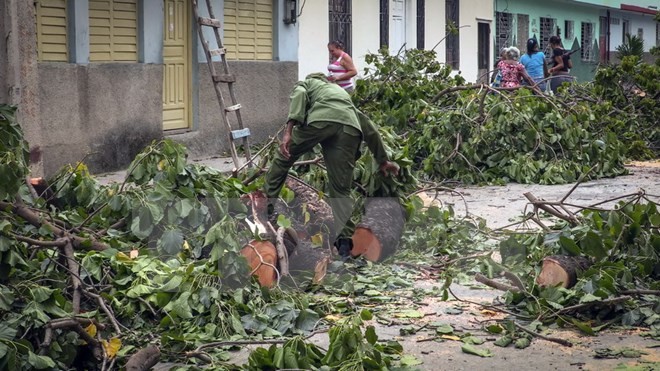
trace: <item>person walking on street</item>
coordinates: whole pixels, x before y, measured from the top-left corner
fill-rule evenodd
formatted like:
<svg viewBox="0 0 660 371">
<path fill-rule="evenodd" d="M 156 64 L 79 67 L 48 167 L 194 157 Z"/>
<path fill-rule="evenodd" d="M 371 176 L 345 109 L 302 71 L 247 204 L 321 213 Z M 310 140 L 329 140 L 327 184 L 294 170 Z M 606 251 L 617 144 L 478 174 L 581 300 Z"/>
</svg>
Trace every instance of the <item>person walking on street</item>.
<svg viewBox="0 0 660 371">
<path fill-rule="evenodd" d="M 355 86 L 352 78 L 357 75 L 357 70 L 350 55 L 345 52 L 344 49 L 343 43 L 339 41 L 332 41 L 327 45 L 330 56 L 330 62 L 327 68 L 329 72 L 328 80 L 335 83 L 350 93 L 353 91 Z"/>
<path fill-rule="evenodd" d="M 353 173 L 361 142 L 365 141 L 380 167 L 380 171 L 386 176 L 398 174 L 398 166 L 389 160 L 382 140 L 373 122 L 353 105 L 349 93 L 334 83 L 330 83 L 324 74 L 316 73 L 307 76 L 305 80 L 297 83 L 291 93 L 287 125 L 277 153 L 265 177 L 264 189 L 267 197 L 272 200 L 277 198 L 285 182 L 289 170 L 302 155 L 312 150 L 317 144 L 321 145 L 323 158 L 326 166 L 329 183 L 329 203 L 332 209 L 336 234 L 334 244 L 342 258 L 349 256 L 352 248 L 351 231 L 347 224 L 353 211 L 353 203 L 350 194 L 353 178 Z"/>
</svg>

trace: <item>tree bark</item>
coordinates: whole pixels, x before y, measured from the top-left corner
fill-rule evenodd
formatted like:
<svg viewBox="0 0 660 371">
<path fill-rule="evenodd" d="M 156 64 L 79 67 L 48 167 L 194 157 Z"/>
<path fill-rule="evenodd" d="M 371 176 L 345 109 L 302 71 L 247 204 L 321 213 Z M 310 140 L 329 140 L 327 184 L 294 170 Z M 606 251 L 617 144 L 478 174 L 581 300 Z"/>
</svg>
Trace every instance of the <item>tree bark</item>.
<svg viewBox="0 0 660 371">
<path fill-rule="evenodd" d="M 555 286 L 560 285 L 565 288 L 569 288 L 575 285 L 577 281 L 577 274 L 581 271 L 586 270 L 591 264 L 587 257 L 577 256 L 553 255 L 555 256 L 549 256 L 543 259 L 543 263 L 541 271 L 537 279 L 537 283 L 542 286 Z"/>
<path fill-rule="evenodd" d="M 125 367 L 126 371 L 145 371 L 151 369 L 159 360 L 161 354 L 159 348 L 154 345 L 149 345 L 131 356 L 127 362 Z"/>
<path fill-rule="evenodd" d="M 365 213 L 361 221 L 357 226 L 353 238 L 353 249 L 350 254 L 353 256 L 363 256 L 367 259 L 373 261 L 379 261 L 395 253 L 397 249 L 402 235 L 405 222 L 405 216 L 403 208 L 400 204 L 398 198 L 371 198 L 367 200 L 365 207 Z"/>
</svg>

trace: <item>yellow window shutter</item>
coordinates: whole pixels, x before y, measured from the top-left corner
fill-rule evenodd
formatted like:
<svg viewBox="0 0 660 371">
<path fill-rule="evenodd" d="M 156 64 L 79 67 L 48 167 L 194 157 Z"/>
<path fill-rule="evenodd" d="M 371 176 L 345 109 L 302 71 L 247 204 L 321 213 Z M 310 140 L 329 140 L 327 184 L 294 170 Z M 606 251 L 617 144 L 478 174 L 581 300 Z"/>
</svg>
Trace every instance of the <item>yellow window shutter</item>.
<svg viewBox="0 0 660 371">
<path fill-rule="evenodd" d="M 49 61 L 68 62 L 67 20 L 66 0 L 41 0 L 36 4 L 37 20 L 37 37 L 38 61 Z"/>
<path fill-rule="evenodd" d="M 224 45 L 227 50 L 227 59 L 242 60 L 272 60 L 273 38 L 273 21 L 272 2 L 268 0 L 226 0 L 224 3 L 224 37 L 223 41 Z"/>
<path fill-rule="evenodd" d="M 136 62 L 138 53 L 137 44 L 137 0 L 89 0 L 90 48 L 90 62 Z"/>
</svg>

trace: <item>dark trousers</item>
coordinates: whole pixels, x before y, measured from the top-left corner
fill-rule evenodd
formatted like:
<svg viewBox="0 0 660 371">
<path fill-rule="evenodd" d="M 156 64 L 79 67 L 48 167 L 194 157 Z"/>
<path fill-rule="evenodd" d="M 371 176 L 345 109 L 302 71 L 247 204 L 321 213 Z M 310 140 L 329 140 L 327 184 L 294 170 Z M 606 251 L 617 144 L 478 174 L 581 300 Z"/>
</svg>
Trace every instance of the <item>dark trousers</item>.
<svg viewBox="0 0 660 371">
<path fill-rule="evenodd" d="M 335 234 L 334 238 L 341 237 L 350 237 L 352 233 L 349 221 L 354 207 L 350 194 L 356 157 L 361 141 L 361 133 L 356 129 L 342 124 L 331 122 L 315 122 L 305 126 L 295 126 L 292 132 L 292 138 L 289 150 L 291 158 L 285 159 L 278 151 L 265 177 L 265 192 L 268 198 L 277 198 L 286 179 L 288 171 L 302 155 L 312 150 L 317 144 L 321 145 L 323 158 L 327 168 L 329 185 L 329 203 L 333 211 Z"/>
</svg>

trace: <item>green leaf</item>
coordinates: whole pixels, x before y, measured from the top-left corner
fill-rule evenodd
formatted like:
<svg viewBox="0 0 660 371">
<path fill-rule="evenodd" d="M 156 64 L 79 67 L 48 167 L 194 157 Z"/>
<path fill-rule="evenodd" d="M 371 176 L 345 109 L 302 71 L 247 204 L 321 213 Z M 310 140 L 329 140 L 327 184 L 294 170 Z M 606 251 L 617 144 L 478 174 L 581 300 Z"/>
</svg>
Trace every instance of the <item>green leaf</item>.
<svg viewBox="0 0 660 371">
<path fill-rule="evenodd" d="M 407 367 L 419 365 L 423 363 L 423 362 L 416 358 L 415 356 L 406 354 L 406 355 L 401 356 L 400 362 L 401 366 Z"/>
<path fill-rule="evenodd" d="M 54 368 L 56 365 L 54 361 L 50 357 L 38 355 L 30 351 L 28 355 L 28 363 L 37 369 L 41 369 Z"/>
<path fill-rule="evenodd" d="M 516 340 L 515 344 L 515 348 L 519 349 L 523 349 L 528 347 L 530 344 L 531 343 L 529 339 L 525 337 L 524 337 Z"/>
<path fill-rule="evenodd" d="M 461 350 L 465 353 L 482 357 L 492 357 L 493 353 L 488 349 L 481 349 L 477 348 L 472 345 L 468 344 L 464 344 L 461 346 Z"/>
<path fill-rule="evenodd" d="M 183 236 L 182 232 L 178 229 L 171 229 L 165 231 L 161 237 L 158 242 L 160 250 L 169 255 L 174 255 L 178 253 L 182 250 L 183 246 Z"/>
<path fill-rule="evenodd" d="M 586 322 L 581 322 L 573 318 L 571 320 L 572 322 L 579 330 L 588 335 L 594 336 L 596 334 L 595 333 L 589 324 L 585 323 Z"/>
<path fill-rule="evenodd" d="M 575 241 L 569 238 L 564 236 L 560 236 L 559 239 L 559 243 L 562 249 L 571 255 L 576 256 L 580 255 L 581 251 L 579 247 L 575 242 Z"/>
<path fill-rule="evenodd" d="M 445 335 L 454 333 L 454 331 L 453 327 L 449 324 L 440 324 L 436 329 L 436 333 L 439 334 Z"/>
<path fill-rule="evenodd" d="M 503 329 L 502 327 L 496 324 L 492 325 L 490 325 L 486 327 L 486 330 L 491 333 L 496 334 L 502 333 Z"/>
<path fill-rule="evenodd" d="M 10 327 L 5 323 L 0 322 L 0 339 L 5 340 L 13 340 L 15 337 L 17 333 L 17 329 L 15 329 Z"/>
<path fill-rule="evenodd" d="M 494 345 L 501 347 L 506 347 L 511 344 L 513 340 L 512 340 L 511 336 L 507 335 L 501 337 L 494 342 Z"/>
<path fill-rule="evenodd" d="M 582 296 L 579 301 L 580 304 L 585 303 L 601 301 L 601 298 L 596 296 L 592 294 L 586 294 Z"/>
<path fill-rule="evenodd" d="M 363 320 L 370 320 L 373 318 L 373 314 L 367 309 L 363 309 L 360 313 L 360 318 Z"/>
<path fill-rule="evenodd" d="M 367 326 L 365 333 L 365 337 L 370 345 L 375 345 L 378 339 L 374 326 L 369 325 L 371 326 Z"/>
<path fill-rule="evenodd" d="M 580 242 L 581 247 L 583 252 L 587 255 L 594 257 L 599 260 L 603 259 L 607 256 L 607 252 L 604 247 L 601 237 L 592 231 L 588 231 L 585 236 Z"/>
</svg>

